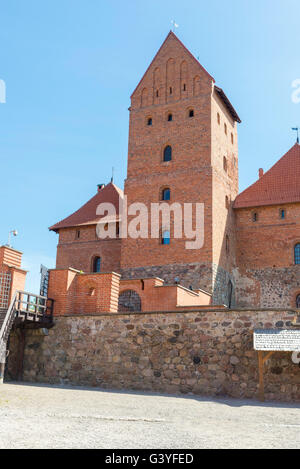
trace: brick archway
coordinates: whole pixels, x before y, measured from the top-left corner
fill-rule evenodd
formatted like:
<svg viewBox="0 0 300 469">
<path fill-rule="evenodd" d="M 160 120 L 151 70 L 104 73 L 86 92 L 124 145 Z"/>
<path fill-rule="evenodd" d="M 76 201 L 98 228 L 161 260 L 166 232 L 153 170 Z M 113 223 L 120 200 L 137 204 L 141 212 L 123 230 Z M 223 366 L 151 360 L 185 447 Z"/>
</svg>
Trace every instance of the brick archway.
<svg viewBox="0 0 300 469">
<path fill-rule="evenodd" d="M 119 294 L 118 311 L 123 312 L 140 312 L 141 310 L 141 299 L 139 295 L 133 290 L 126 290 L 122 292 Z"/>
</svg>

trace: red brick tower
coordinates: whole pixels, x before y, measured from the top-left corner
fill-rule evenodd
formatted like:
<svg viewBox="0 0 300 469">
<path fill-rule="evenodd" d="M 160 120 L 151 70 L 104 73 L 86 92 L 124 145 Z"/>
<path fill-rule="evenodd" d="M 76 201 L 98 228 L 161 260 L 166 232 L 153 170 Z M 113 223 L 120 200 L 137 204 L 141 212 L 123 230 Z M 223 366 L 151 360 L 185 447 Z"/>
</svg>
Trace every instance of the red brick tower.
<svg viewBox="0 0 300 469">
<path fill-rule="evenodd" d="M 125 189 L 129 205 L 135 202 L 143 202 L 150 208 L 150 203 L 161 201 L 164 189 L 170 189 L 170 203 L 205 203 L 205 231 L 204 247 L 196 250 L 186 250 L 186 239 L 174 239 L 171 232 L 170 244 L 162 244 L 161 239 L 122 239 L 121 267 L 124 278 L 158 276 L 172 284 L 177 276 L 183 285 L 213 291 L 215 303 L 228 303 L 232 269 L 235 265 L 235 240 L 234 219 L 231 204 L 238 192 L 238 160 L 237 123 L 240 119 L 222 90 L 214 85 L 214 80 L 171 31 L 131 97 L 128 166 L 128 171 Z M 164 152 L 167 146 L 172 147 L 171 161 L 164 161 Z M 170 157 L 167 150 L 165 160 Z"/>
</svg>

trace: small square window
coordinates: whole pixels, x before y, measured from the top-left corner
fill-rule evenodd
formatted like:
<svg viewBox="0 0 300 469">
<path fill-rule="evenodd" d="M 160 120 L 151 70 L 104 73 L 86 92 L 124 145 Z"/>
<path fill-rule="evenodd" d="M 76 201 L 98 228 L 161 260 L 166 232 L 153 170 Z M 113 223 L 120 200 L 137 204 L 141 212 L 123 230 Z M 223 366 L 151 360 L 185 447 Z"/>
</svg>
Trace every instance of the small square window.
<svg viewBox="0 0 300 469">
<path fill-rule="evenodd" d="M 173 115 L 171 114 L 168 115 L 168 120 L 169 122 L 173 121 Z"/>
</svg>

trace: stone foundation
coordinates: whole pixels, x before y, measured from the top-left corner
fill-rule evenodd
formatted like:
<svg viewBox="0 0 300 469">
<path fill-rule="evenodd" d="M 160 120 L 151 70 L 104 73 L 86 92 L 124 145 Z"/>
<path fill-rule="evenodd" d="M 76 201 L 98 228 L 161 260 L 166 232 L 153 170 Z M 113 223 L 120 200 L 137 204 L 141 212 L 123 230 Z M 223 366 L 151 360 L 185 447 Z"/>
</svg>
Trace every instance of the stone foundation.
<svg viewBox="0 0 300 469">
<path fill-rule="evenodd" d="M 86 316 L 74 315 L 55 318 L 56 324 L 47 337 L 38 331 L 26 330 L 24 369 L 24 381 L 96 386 L 107 388 L 143 390 L 173 393 L 193 393 L 198 395 L 227 396 L 238 398 L 257 398 L 258 382 L 258 368 L 257 353 L 253 349 L 253 328 L 290 327 L 294 315 L 288 311 L 208 311 L 158 313 L 102 314 Z M 267 362 L 265 373 L 266 400 L 300 401 L 300 377 L 299 366 L 294 364 L 291 359 L 291 353 L 277 353 Z M 16 332 L 12 332 L 10 343 L 10 354 L 7 377 L 14 379 L 18 338 Z"/>
</svg>

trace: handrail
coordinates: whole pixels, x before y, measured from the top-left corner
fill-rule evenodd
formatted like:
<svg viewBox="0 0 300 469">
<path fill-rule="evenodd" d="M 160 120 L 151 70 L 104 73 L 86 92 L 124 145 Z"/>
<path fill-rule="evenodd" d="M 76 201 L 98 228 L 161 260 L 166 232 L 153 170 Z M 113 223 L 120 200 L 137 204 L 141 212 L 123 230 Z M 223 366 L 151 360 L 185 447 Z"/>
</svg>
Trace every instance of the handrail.
<svg viewBox="0 0 300 469">
<path fill-rule="evenodd" d="M 14 294 L 11 302 L 4 319 L 0 332 L 0 341 L 2 341 L 5 337 L 5 333 L 7 329 L 7 324 L 10 324 L 10 322 L 14 313 L 15 313 L 15 304 L 18 292 L 14 292 L 16 293 Z"/>
</svg>

